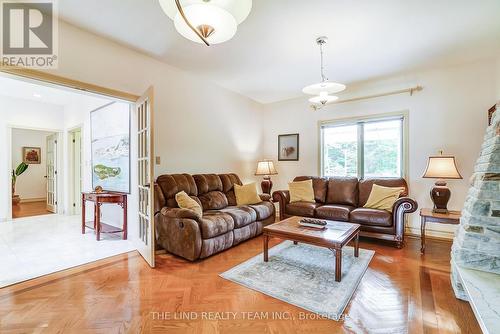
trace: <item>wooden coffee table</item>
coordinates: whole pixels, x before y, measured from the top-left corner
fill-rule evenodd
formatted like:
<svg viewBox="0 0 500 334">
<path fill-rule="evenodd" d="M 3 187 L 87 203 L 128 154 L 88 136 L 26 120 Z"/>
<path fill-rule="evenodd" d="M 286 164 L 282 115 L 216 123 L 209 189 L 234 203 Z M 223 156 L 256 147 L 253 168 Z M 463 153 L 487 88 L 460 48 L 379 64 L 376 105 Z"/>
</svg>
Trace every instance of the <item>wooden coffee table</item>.
<svg viewBox="0 0 500 334">
<path fill-rule="evenodd" d="M 291 240 L 296 244 L 300 242 L 318 246 L 325 247 L 335 252 L 335 280 L 339 283 L 341 280 L 342 247 L 354 239 L 354 256 L 359 257 L 359 238 L 360 224 L 355 224 L 336 221 L 327 221 L 327 227 L 324 229 L 318 229 L 300 226 L 299 221 L 303 218 L 294 216 L 268 226 L 264 227 L 263 231 L 264 243 L 264 261 L 268 262 L 268 244 L 270 236 L 286 240 Z"/>
</svg>

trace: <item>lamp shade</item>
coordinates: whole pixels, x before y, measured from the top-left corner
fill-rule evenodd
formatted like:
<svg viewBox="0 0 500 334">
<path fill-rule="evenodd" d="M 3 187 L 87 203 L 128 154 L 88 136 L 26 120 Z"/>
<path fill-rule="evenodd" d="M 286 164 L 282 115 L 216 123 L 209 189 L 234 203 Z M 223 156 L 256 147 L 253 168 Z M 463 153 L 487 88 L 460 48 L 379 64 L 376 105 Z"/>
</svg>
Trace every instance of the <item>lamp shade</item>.
<svg viewBox="0 0 500 334">
<path fill-rule="evenodd" d="M 462 179 L 462 177 L 458 170 L 456 164 L 455 157 L 451 156 L 431 156 L 429 158 L 426 170 L 422 177 L 425 178 L 450 179 Z"/>
<path fill-rule="evenodd" d="M 274 165 L 273 161 L 267 160 L 263 160 L 265 161 L 259 161 L 257 167 L 257 171 L 256 169 L 255 175 L 274 175 L 278 174 L 274 166 Z"/>
</svg>

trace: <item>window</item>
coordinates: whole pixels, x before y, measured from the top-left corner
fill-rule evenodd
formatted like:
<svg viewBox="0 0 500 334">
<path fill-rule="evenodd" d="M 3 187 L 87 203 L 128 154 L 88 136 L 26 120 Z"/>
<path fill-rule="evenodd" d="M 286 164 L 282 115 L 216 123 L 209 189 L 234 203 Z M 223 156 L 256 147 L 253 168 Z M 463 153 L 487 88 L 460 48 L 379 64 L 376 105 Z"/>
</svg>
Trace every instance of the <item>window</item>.
<svg viewBox="0 0 500 334">
<path fill-rule="evenodd" d="M 389 117 L 366 119 L 360 119 L 339 122 L 331 121 L 322 123 L 320 128 L 321 142 L 321 172 L 323 176 L 354 176 L 359 178 L 378 177 L 403 177 L 405 173 L 405 149 L 404 140 L 405 118 L 404 113 Z"/>
</svg>

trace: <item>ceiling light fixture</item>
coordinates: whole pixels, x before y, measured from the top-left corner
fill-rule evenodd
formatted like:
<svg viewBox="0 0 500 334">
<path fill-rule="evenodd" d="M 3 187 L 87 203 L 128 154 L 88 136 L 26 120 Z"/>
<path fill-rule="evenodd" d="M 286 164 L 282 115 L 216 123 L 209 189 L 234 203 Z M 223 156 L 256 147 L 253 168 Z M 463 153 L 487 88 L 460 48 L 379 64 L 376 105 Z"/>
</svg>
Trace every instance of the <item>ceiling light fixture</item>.
<svg viewBox="0 0 500 334">
<path fill-rule="evenodd" d="M 346 89 L 346 86 L 342 84 L 328 81 L 328 78 L 325 76 L 324 71 L 323 46 L 328 42 L 328 38 L 324 36 L 316 38 L 316 42 L 320 48 L 321 65 L 320 69 L 321 73 L 321 82 L 316 84 L 309 85 L 302 90 L 304 94 L 313 95 L 317 95 L 314 97 L 309 99 L 312 105 L 310 106 L 315 110 L 320 109 L 329 103 L 336 101 L 338 97 L 330 94 L 338 93 Z"/>
<path fill-rule="evenodd" d="M 248 16 L 252 7 L 252 0 L 182 0 L 182 5 L 180 0 L 159 0 L 161 6 L 163 10 L 174 22 L 176 30 L 183 36 L 189 40 L 207 45 L 222 43 L 231 39 L 236 33 L 238 25 L 244 21 Z"/>
</svg>

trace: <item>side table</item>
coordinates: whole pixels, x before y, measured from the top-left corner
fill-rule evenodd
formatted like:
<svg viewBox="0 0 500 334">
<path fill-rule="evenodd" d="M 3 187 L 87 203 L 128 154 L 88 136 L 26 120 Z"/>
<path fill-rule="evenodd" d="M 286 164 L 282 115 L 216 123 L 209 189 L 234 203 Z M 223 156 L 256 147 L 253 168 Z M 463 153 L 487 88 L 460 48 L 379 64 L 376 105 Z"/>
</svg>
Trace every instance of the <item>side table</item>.
<svg viewBox="0 0 500 334">
<path fill-rule="evenodd" d="M 428 222 L 446 224 L 458 224 L 461 216 L 461 211 L 456 211 L 450 210 L 447 214 L 441 213 L 436 213 L 431 209 L 427 208 L 423 208 L 420 210 L 421 222 L 421 254 L 425 253 L 425 231 L 426 223 Z"/>
<path fill-rule="evenodd" d="M 85 234 L 85 229 L 87 228 L 94 229 L 96 233 L 96 238 L 99 242 L 101 233 L 123 233 L 123 240 L 127 240 L 127 194 L 106 192 L 100 193 L 88 192 L 90 193 L 82 193 L 82 234 Z M 101 208 L 103 203 L 112 204 L 117 204 L 123 208 L 123 227 L 121 228 L 117 227 L 101 222 L 100 216 Z M 93 222 L 86 222 L 86 216 L 85 205 L 88 200 L 94 203 L 94 217 Z M 92 223 L 92 225 L 88 224 Z"/>
</svg>

